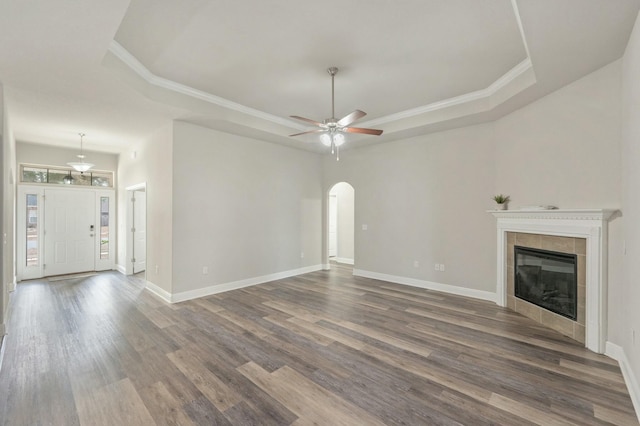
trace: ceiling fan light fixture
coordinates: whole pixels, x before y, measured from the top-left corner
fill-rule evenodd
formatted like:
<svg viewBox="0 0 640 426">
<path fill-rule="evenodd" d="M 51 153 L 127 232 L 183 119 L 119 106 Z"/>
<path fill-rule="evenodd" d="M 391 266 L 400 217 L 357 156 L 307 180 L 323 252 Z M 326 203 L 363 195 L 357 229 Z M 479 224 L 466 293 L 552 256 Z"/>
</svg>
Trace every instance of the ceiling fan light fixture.
<svg viewBox="0 0 640 426">
<path fill-rule="evenodd" d="M 333 141 L 333 145 L 337 147 L 343 145 L 345 141 L 345 136 L 341 133 L 332 133 L 334 134 L 327 133 L 323 133 L 320 137 L 321 142 L 327 147 L 331 147 Z"/>
<path fill-rule="evenodd" d="M 78 172 L 83 173 L 89 170 L 96 165 L 84 161 L 85 156 L 83 153 L 83 137 L 86 135 L 83 133 L 79 133 L 80 139 L 80 146 L 81 150 L 77 157 L 81 160 L 78 162 L 68 162 L 67 164 Z"/>
</svg>

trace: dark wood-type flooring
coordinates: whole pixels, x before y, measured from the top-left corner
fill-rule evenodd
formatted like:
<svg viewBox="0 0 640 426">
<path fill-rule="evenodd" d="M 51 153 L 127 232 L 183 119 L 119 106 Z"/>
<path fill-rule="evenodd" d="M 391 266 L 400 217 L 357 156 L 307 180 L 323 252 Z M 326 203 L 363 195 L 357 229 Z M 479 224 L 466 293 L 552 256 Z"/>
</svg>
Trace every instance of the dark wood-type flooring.
<svg viewBox="0 0 640 426">
<path fill-rule="evenodd" d="M 7 425 L 377 425 L 565 425 L 638 424 L 617 363 L 519 315 L 491 303 L 352 276 L 350 269 L 334 265 L 331 271 L 322 271 L 169 306 L 143 289 L 142 281 L 113 272 L 59 281 L 40 280 L 20 283 L 13 299 L 0 374 L 0 424 Z"/>
</svg>

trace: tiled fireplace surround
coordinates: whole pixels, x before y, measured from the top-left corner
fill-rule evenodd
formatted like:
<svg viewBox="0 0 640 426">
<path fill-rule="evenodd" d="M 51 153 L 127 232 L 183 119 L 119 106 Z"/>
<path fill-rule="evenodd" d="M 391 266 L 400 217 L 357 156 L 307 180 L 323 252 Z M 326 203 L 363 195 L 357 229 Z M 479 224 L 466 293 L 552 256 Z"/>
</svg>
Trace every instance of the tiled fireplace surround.
<svg viewBox="0 0 640 426">
<path fill-rule="evenodd" d="M 497 219 L 497 300 L 498 304 L 512 309 L 585 344 L 588 349 L 598 353 L 604 353 L 607 334 L 607 255 L 608 221 L 616 210 L 591 209 L 589 210 L 522 210 L 490 211 Z M 578 259 L 578 321 L 573 321 L 534 305 L 513 297 L 514 283 L 513 254 L 514 245 L 576 254 Z"/>
<path fill-rule="evenodd" d="M 580 342 L 585 344 L 586 319 L 585 315 L 586 285 L 585 275 L 586 271 L 586 239 L 569 237 L 523 233 L 507 232 L 507 307 L 515 311 Z M 514 246 L 533 248 L 577 255 L 577 322 L 524 300 L 515 297 Z"/>
</svg>

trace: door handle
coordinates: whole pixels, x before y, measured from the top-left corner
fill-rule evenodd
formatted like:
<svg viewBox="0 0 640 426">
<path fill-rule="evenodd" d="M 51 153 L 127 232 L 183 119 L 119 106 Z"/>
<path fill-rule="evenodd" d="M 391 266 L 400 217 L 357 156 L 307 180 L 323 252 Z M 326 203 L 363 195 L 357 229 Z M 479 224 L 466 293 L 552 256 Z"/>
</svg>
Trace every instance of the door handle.
<svg viewBox="0 0 640 426">
<path fill-rule="evenodd" d="M 94 235 L 95 234 L 90 234 L 90 237 L 93 237 Z"/>
</svg>

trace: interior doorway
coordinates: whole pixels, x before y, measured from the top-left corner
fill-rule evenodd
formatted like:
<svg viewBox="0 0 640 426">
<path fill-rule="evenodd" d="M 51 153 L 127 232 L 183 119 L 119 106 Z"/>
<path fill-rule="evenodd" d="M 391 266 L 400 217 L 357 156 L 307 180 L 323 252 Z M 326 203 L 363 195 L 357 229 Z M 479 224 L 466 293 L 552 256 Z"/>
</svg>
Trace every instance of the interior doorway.
<svg viewBox="0 0 640 426">
<path fill-rule="evenodd" d="M 328 243 L 328 255 L 329 261 L 334 261 L 343 264 L 354 265 L 355 259 L 355 190 L 348 182 L 341 182 L 334 185 L 329 192 L 328 202 L 329 210 L 327 227 L 328 231 L 327 239 Z"/>
<path fill-rule="evenodd" d="M 127 191 L 127 246 L 127 251 L 125 271 L 127 275 L 138 274 L 142 274 L 146 272 L 147 243 L 146 231 L 147 223 L 147 211 L 146 194 L 147 190 L 146 183 L 142 183 L 125 188 Z"/>
</svg>

